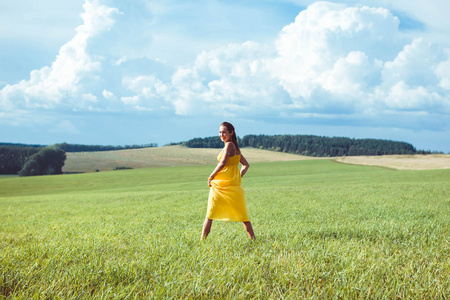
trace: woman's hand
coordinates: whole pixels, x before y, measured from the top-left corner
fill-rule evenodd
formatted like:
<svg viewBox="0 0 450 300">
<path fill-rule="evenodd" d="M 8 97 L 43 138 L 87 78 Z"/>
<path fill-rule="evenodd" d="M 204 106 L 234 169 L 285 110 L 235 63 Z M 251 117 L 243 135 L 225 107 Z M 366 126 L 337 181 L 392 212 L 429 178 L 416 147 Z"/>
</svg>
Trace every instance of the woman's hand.
<svg viewBox="0 0 450 300">
<path fill-rule="evenodd" d="M 211 187 L 211 183 L 212 179 L 211 177 L 209 178 L 208 179 L 208 186 Z"/>
</svg>

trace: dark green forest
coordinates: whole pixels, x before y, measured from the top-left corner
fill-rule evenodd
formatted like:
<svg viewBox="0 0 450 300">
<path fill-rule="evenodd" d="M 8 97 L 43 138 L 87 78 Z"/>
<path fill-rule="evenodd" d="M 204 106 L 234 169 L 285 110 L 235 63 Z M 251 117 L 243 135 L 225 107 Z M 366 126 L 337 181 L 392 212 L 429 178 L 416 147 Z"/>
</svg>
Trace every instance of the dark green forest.
<svg viewBox="0 0 450 300">
<path fill-rule="evenodd" d="M 238 138 L 239 147 L 252 147 L 260 149 L 319 157 L 351 156 L 370 155 L 409 154 L 418 154 L 419 152 L 410 143 L 387 140 L 375 139 L 358 139 L 342 137 L 328 137 L 309 135 L 247 135 L 242 138 Z M 181 145 L 192 148 L 222 148 L 223 144 L 219 137 L 209 137 L 205 138 L 197 138 L 180 143 Z M 420 151 L 421 154 L 426 154 L 426 151 Z"/>
<path fill-rule="evenodd" d="M 38 152 L 40 148 L 30 146 L 30 147 L 15 145 L 17 146 L 0 146 L 0 174 L 18 174 L 29 157 Z"/>
</svg>

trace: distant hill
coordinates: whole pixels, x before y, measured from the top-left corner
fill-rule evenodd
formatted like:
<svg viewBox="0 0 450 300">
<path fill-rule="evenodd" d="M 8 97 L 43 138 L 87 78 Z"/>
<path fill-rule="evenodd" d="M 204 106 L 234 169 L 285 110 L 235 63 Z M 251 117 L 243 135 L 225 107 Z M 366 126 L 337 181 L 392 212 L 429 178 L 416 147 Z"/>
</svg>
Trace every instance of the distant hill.
<svg viewBox="0 0 450 300">
<path fill-rule="evenodd" d="M 88 172 L 117 170 L 127 168 L 131 168 L 135 169 L 139 168 L 160 167 L 174 167 L 200 165 L 213 165 L 217 163 L 217 156 L 221 150 L 214 148 L 193 149 L 177 145 L 175 146 L 170 146 L 136 149 L 101 152 L 89 152 L 67 153 L 67 157 L 63 172 L 68 173 Z M 251 163 L 258 162 L 288 161 L 297 160 L 309 160 L 314 158 L 297 155 L 282 153 L 251 148 L 244 148 L 243 152 L 245 156 Z"/>
<path fill-rule="evenodd" d="M 371 155 L 418 154 L 418 151 L 411 144 L 404 142 L 376 139 L 358 139 L 342 137 L 329 137 L 309 135 L 247 135 L 239 139 L 239 143 L 240 147 L 252 147 L 260 149 L 303 155 L 307 156 L 322 157 L 354 156 Z M 218 137 L 207 137 L 205 138 L 196 138 L 178 144 L 192 148 L 222 148 L 223 144 Z M 419 153 L 425 154 L 423 150 Z"/>
</svg>

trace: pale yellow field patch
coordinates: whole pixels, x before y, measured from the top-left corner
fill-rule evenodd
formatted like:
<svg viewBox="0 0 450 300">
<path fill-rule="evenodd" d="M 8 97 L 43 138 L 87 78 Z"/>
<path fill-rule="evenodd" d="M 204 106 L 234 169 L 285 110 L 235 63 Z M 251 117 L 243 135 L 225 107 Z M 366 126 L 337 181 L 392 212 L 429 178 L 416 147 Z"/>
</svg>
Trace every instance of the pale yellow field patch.
<svg viewBox="0 0 450 300">
<path fill-rule="evenodd" d="M 432 154 L 428 155 L 395 155 L 373 156 L 354 156 L 333 158 L 335 161 L 344 163 L 365 165 L 378 166 L 402 170 L 416 170 L 439 169 L 446 169 L 450 168 L 450 155 L 438 154 Z"/>
<path fill-rule="evenodd" d="M 221 149 L 201 148 L 190 148 L 179 146 L 165 146 L 163 147 L 148 148 L 125 150 L 97 152 L 88 152 L 66 153 L 67 157 L 63 171 L 67 173 L 74 172 L 87 172 L 112 170 L 118 167 L 143 168 L 151 167 L 199 165 L 212 164 L 218 163 L 216 159 Z M 250 163 L 255 162 L 288 161 L 297 160 L 314 159 L 316 158 L 292 154 L 263 150 L 252 148 L 243 148 L 242 153 Z"/>
</svg>

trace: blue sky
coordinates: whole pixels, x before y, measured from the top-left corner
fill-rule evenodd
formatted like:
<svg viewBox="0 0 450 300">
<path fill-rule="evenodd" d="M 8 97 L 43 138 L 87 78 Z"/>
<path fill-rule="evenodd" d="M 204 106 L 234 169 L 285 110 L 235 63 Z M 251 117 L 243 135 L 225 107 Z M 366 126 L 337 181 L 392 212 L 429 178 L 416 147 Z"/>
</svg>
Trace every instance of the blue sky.
<svg viewBox="0 0 450 300">
<path fill-rule="evenodd" d="M 446 14 L 450 9 L 450 3 L 445 0 L 421 1 L 390 1 L 378 0 L 321 2 L 301 0 L 283 1 L 193 1 L 43 0 L 39 1 L 18 0 L 0 2 L 0 141 L 38 144 L 67 143 L 121 145 L 156 143 L 160 145 L 201 137 L 216 135 L 221 121 L 233 122 L 240 137 L 249 134 L 306 134 L 399 140 L 411 143 L 418 149 L 450 152 L 450 23 Z"/>
</svg>

